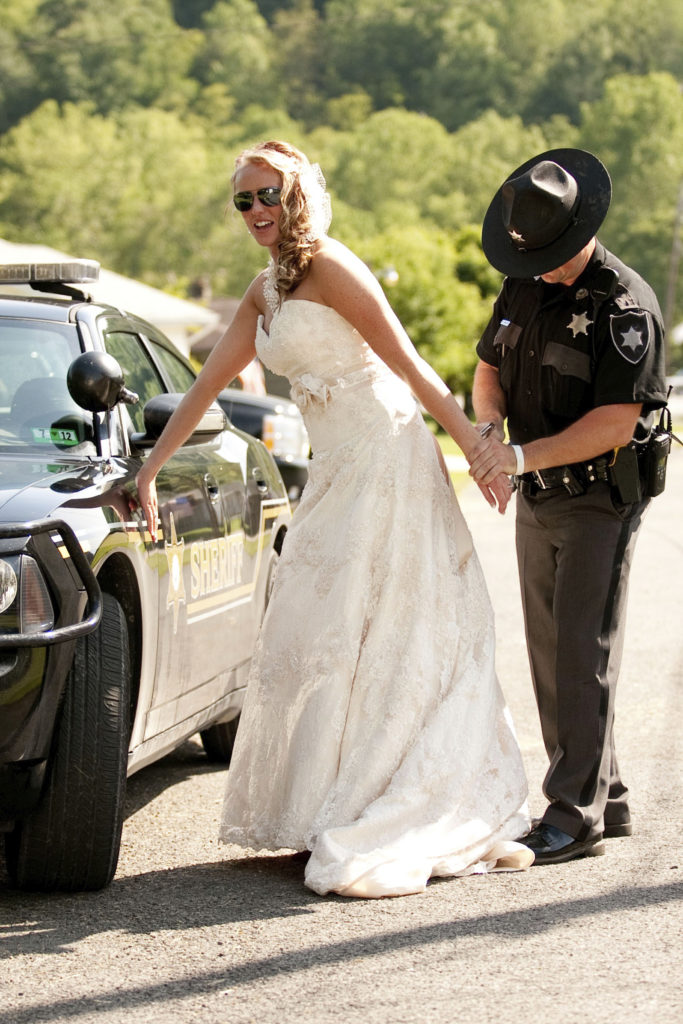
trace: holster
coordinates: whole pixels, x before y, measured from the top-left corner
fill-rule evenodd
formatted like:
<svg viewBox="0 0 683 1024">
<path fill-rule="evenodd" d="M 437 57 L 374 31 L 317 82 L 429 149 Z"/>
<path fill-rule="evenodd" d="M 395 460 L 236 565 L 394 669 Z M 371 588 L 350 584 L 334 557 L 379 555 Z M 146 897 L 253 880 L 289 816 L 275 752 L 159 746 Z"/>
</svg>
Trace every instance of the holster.
<svg viewBox="0 0 683 1024">
<path fill-rule="evenodd" d="M 608 469 L 608 476 L 610 484 L 617 490 L 620 499 L 625 505 L 642 500 L 643 495 L 643 488 L 641 478 L 641 468 L 639 456 L 636 444 L 632 442 L 627 445 L 618 449 L 613 460 Z"/>
</svg>

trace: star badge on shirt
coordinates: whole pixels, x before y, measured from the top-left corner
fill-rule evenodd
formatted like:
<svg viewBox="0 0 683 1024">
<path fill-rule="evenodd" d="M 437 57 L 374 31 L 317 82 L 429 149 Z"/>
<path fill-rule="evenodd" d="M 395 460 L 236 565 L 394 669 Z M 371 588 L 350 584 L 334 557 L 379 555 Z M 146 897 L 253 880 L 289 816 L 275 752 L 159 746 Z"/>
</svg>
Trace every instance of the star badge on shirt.
<svg viewBox="0 0 683 1024">
<path fill-rule="evenodd" d="M 594 322 L 589 319 L 586 311 L 579 314 L 574 313 L 569 324 L 567 326 L 572 332 L 574 339 L 580 334 L 588 334 L 587 328 Z"/>
<path fill-rule="evenodd" d="M 610 332 L 614 345 L 621 356 L 633 365 L 638 364 L 645 354 L 649 346 L 651 338 L 650 322 L 646 312 L 639 310 L 631 311 L 610 317 Z"/>
</svg>

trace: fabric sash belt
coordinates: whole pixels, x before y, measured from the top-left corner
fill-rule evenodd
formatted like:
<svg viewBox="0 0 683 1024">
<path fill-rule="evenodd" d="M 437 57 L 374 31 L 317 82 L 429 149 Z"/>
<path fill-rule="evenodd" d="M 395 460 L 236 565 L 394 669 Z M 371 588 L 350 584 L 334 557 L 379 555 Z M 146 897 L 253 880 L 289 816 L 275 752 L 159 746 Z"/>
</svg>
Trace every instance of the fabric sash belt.
<svg viewBox="0 0 683 1024">
<path fill-rule="evenodd" d="M 389 379 L 393 376 L 387 367 L 365 364 L 359 368 L 336 378 L 330 379 L 320 378 L 308 373 L 304 373 L 294 380 L 290 392 L 290 397 L 302 413 L 310 406 L 319 406 L 326 407 L 329 401 L 339 392 L 347 388 L 367 383 L 371 383 L 384 379 Z"/>
</svg>

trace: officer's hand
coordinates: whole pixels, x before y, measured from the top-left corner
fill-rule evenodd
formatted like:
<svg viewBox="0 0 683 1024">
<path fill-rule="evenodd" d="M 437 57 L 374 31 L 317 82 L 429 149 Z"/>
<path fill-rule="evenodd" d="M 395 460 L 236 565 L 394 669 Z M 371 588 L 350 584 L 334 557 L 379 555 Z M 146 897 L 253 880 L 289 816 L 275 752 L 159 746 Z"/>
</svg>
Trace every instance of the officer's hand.
<svg viewBox="0 0 683 1024">
<path fill-rule="evenodd" d="M 475 428 L 483 438 L 491 437 L 493 439 L 503 441 L 505 437 L 504 420 L 492 420 L 484 422 L 476 422 Z"/>
<path fill-rule="evenodd" d="M 485 442 L 477 446 L 476 451 L 471 454 L 469 473 L 481 487 L 482 483 L 491 487 L 495 479 L 501 474 L 508 476 L 514 475 L 517 463 L 513 448 L 490 436 Z"/>
</svg>

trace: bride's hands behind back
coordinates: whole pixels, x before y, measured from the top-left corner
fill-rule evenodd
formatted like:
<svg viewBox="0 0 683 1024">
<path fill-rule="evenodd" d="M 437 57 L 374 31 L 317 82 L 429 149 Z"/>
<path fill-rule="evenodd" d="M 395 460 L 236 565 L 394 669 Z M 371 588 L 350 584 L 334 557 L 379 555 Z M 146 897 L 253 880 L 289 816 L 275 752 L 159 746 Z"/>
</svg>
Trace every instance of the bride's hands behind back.
<svg viewBox="0 0 683 1024">
<path fill-rule="evenodd" d="M 497 506 L 499 513 L 504 514 L 513 492 L 512 484 L 509 477 L 505 474 L 501 473 L 488 484 L 484 484 L 479 481 L 475 481 L 488 503 L 493 507 Z"/>
</svg>

